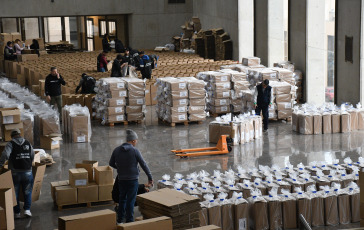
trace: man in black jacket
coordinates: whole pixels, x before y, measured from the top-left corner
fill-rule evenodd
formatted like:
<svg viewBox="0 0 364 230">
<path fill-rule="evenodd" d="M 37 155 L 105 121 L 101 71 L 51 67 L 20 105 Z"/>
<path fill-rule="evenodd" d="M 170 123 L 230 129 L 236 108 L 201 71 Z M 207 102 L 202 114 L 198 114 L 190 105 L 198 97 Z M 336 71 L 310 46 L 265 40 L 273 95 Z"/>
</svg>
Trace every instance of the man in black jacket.
<svg viewBox="0 0 364 230">
<path fill-rule="evenodd" d="M 8 60 L 12 61 L 17 59 L 17 55 L 16 55 L 13 47 L 13 43 L 10 41 L 8 41 L 7 44 L 4 49 L 4 60 Z"/>
<path fill-rule="evenodd" d="M 122 72 L 123 68 L 129 64 L 124 60 L 122 55 L 120 54 L 119 53 L 113 63 L 111 73 L 111 77 L 125 77 L 125 76 Z"/>
<path fill-rule="evenodd" d="M 76 89 L 76 95 L 81 87 L 81 94 L 95 94 L 95 89 L 94 91 L 96 81 L 95 78 L 92 77 L 87 75 L 86 73 L 83 73 L 80 80 L 79 84 Z"/>
<path fill-rule="evenodd" d="M 32 215 L 30 211 L 32 198 L 33 180 L 32 168 L 32 164 L 34 157 L 34 150 L 32 146 L 28 141 L 21 137 L 21 133 L 19 129 L 15 129 L 11 131 L 11 136 L 12 140 L 8 142 L 1 156 L 0 161 L 0 168 L 4 165 L 5 161 L 8 160 L 8 166 L 12 173 L 17 203 L 17 204 L 14 208 L 14 217 L 18 220 L 21 216 L 21 211 L 19 203 L 19 197 L 20 187 L 22 187 L 23 194 L 24 198 L 24 216 L 31 217 Z"/>
<path fill-rule="evenodd" d="M 269 80 L 265 79 L 262 83 L 256 86 L 254 94 L 254 99 L 255 109 L 256 115 L 260 115 L 261 111 L 263 115 L 264 131 L 265 132 L 266 132 L 268 128 L 268 123 L 269 115 L 268 111 L 270 106 L 272 105 L 273 97 L 273 91 L 271 86 L 269 86 Z"/>
<path fill-rule="evenodd" d="M 103 51 L 109 52 L 110 51 L 111 51 L 110 45 L 110 41 L 109 36 L 108 34 L 105 34 L 103 39 L 102 40 Z"/>
<path fill-rule="evenodd" d="M 58 108 L 58 111 L 61 115 L 62 107 L 62 96 L 61 85 L 65 85 L 66 84 L 64 80 L 60 74 L 58 72 L 56 67 L 51 67 L 51 73 L 46 77 L 45 84 L 45 93 L 47 100 L 51 105 L 55 105 L 56 104 Z"/>
</svg>

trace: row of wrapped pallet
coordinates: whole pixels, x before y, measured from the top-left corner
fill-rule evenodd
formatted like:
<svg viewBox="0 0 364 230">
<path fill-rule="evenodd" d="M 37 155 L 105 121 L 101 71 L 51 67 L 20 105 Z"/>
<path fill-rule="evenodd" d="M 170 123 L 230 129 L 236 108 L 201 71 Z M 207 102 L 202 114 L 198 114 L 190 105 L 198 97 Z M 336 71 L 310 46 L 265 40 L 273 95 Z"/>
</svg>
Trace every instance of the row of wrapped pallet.
<svg viewBox="0 0 364 230">
<path fill-rule="evenodd" d="M 59 148 L 60 144 L 59 141 L 62 140 L 60 127 L 59 116 L 58 112 L 51 106 L 47 103 L 42 100 L 34 94 L 28 90 L 15 83 L 11 83 L 8 79 L 4 78 L 0 78 L 0 90 L 8 94 L 10 98 L 14 98 L 24 104 L 24 108 L 30 110 L 34 115 L 34 130 L 33 128 L 34 144 L 35 146 L 39 146 L 44 149 L 50 149 Z"/>
<path fill-rule="evenodd" d="M 140 122 L 140 121 L 144 120 L 145 114 L 145 88 L 146 86 L 145 81 L 137 78 L 131 78 L 128 77 L 124 78 L 104 78 L 97 81 L 96 86 L 97 93 L 95 99 L 93 107 L 96 111 L 95 114 L 96 118 L 102 119 L 102 124 L 110 124 L 123 122 L 136 121 Z"/>
<path fill-rule="evenodd" d="M 158 103 L 156 108 L 157 114 L 159 119 L 166 121 L 171 124 L 177 123 L 181 123 L 191 121 L 204 121 L 206 118 L 206 101 L 205 103 L 206 94 L 204 88 L 204 82 L 195 78 L 191 77 L 176 78 L 172 77 L 166 77 L 157 79 L 157 99 Z"/>
<path fill-rule="evenodd" d="M 199 199 L 202 210 L 198 213 L 201 225 L 215 224 L 223 229 L 241 229 L 244 225 L 246 229 L 292 229 L 299 227 L 299 214 L 303 215 L 310 226 L 316 227 L 321 226 L 336 226 L 340 224 L 356 223 L 360 221 L 360 208 L 359 169 L 364 167 L 364 160 L 360 158 L 356 164 L 350 160 L 346 159 L 344 164 L 328 164 L 324 162 L 313 162 L 306 166 L 301 163 L 295 167 L 289 163 L 286 168 L 261 166 L 246 170 L 239 165 L 236 172 L 231 169 L 224 172 L 217 170 L 211 175 L 203 170 L 189 174 L 185 177 L 181 174 L 177 173 L 172 180 L 169 175 L 164 175 L 158 183 L 158 188 L 170 188 L 193 196 Z"/>
<path fill-rule="evenodd" d="M 340 107 L 338 107 L 332 103 L 328 103 L 320 106 L 305 104 L 299 106 L 295 106 L 293 111 L 292 120 L 292 130 L 300 133 L 308 135 L 317 134 L 340 133 L 346 133 L 357 130 L 364 130 L 364 111 L 362 108 L 360 102 L 355 109 L 352 105 L 344 104 Z"/>
</svg>

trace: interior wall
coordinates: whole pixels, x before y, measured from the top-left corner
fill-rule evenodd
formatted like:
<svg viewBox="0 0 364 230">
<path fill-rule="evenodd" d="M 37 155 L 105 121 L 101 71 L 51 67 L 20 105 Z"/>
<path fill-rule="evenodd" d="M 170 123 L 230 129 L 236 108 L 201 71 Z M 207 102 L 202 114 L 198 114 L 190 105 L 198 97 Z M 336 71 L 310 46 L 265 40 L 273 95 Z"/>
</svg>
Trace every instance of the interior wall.
<svg viewBox="0 0 364 230">
<path fill-rule="evenodd" d="M 268 66 L 268 36 L 268 0 L 255 0 L 254 11 L 255 18 L 254 25 L 254 40 L 255 38 L 254 47 L 254 55 L 260 58 L 261 60 L 261 64 L 267 66 Z"/>
<path fill-rule="evenodd" d="M 360 100 L 360 45 L 361 23 L 361 0 L 346 0 L 344 1 L 337 1 L 337 8 L 336 6 L 337 16 L 336 21 L 337 25 L 336 34 L 336 65 L 335 88 L 336 103 L 340 104 L 344 102 L 349 102 L 356 105 Z M 345 61 L 345 36 L 353 37 L 353 62 Z"/>
<path fill-rule="evenodd" d="M 238 19 L 238 0 L 226 0 L 222 1 L 218 0 L 193 0 L 193 16 L 197 16 L 201 19 L 202 29 L 223 28 L 230 36 L 233 43 L 233 59 L 238 61 L 239 56 Z"/>
</svg>

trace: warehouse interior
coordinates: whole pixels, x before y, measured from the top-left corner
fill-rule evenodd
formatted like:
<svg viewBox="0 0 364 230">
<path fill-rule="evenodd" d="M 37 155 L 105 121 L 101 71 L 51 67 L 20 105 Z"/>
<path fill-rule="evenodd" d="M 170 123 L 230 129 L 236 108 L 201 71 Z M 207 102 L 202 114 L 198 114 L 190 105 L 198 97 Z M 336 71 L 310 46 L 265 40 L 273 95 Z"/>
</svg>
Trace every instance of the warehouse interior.
<svg viewBox="0 0 364 230">
<path fill-rule="evenodd" d="M 42 157 L 33 166 L 34 183 L 31 208 L 32 218 L 14 219 L 13 208 L 16 204 L 13 179 L 7 165 L 0 167 L 0 229 L 74 229 L 76 225 L 80 229 L 221 229 L 225 230 L 264 229 L 364 229 L 363 206 L 361 187 L 364 183 L 364 140 L 364 70 L 364 0 L 126 0 L 122 1 L 68 0 L 2 0 L 0 11 L 0 121 L 1 127 L 0 156 L 11 139 L 10 132 L 17 127 Z M 138 196 L 134 214 L 135 222 L 118 226 L 111 193 L 118 170 L 108 167 L 113 150 L 127 141 L 126 129 L 134 130 L 138 137 L 137 147 L 150 169 L 154 184 L 149 193 Z M 118 54 L 113 46 L 105 56 L 110 65 L 105 73 L 98 71 L 97 58 L 104 48 L 103 43 L 106 33 L 110 41 L 121 40 L 125 48 L 159 56 L 150 79 L 144 79 L 143 71 L 128 69 L 126 77 L 110 77 Z M 46 77 L 54 65 L 67 84 L 62 85 L 62 113 L 47 100 Z M 271 103 L 266 105 L 270 128 L 265 127 L 264 112 L 256 114 L 258 88 L 267 78 L 272 89 Z M 218 154 L 176 155 L 172 150 L 215 147 L 222 139 L 231 150 Z M 83 73 L 96 79 L 95 90 L 92 94 L 80 94 L 75 92 Z M 6 42 L 18 39 L 25 48 L 13 62 L 5 59 Z M 147 184 L 149 179 L 140 166 L 139 184 Z M 40 47 L 37 54 L 29 48 L 33 39 L 38 40 Z M 189 203 L 174 203 L 186 194 L 192 197 Z M 85 184 L 77 186 L 77 175 L 86 175 Z M 166 196 L 158 198 L 156 194 L 164 191 Z M 173 213 L 173 205 L 178 206 L 178 214 Z M 11 116 L 11 123 L 6 123 L 5 116 Z M 101 174 L 111 177 L 102 181 Z M 166 219 L 152 219 L 167 215 Z M 248 210 L 238 213 L 239 208 Z"/>
</svg>

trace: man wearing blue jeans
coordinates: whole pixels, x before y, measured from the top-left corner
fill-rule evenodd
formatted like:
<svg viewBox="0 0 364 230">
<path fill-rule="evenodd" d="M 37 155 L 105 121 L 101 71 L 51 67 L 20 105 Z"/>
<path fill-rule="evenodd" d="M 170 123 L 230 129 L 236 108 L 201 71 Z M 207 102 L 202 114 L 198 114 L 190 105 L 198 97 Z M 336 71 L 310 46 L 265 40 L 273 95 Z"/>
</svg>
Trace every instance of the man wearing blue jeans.
<svg viewBox="0 0 364 230">
<path fill-rule="evenodd" d="M 17 204 L 14 208 L 14 216 L 17 220 L 21 217 L 21 213 L 19 202 L 19 197 L 20 185 L 24 193 L 24 215 L 27 217 L 31 217 L 32 215 L 30 211 L 32 196 L 33 183 L 32 164 L 34 157 L 34 152 L 33 148 L 29 142 L 20 136 L 21 134 L 20 129 L 14 129 L 11 133 L 12 140 L 7 144 L 1 156 L 0 161 L 0 168 L 4 165 L 5 161 L 8 160 L 8 166 L 12 173 L 13 181 L 15 189 Z"/>
<path fill-rule="evenodd" d="M 126 132 L 127 136 L 126 138 L 126 142 L 120 146 L 114 149 L 110 160 L 109 165 L 117 170 L 118 174 L 119 194 L 119 203 L 117 223 L 120 224 L 123 222 L 124 218 L 126 223 L 134 221 L 134 206 L 138 189 L 139 183 L 138 184 L 139 170 L 138 165 L 140 165 L 146 174 L 148 178 L 148 185 L 151 186 L 153 185 L 153 181 L 151 173 L 139 150 L 135 148 L 138 141 L 138 136 L 133 130 L 127 129 Z"/>
<path fill-rule="evenodd" d="M 269 80 L 265 79 L 263 82 L 255 87 L 254 98 L 255 111 L 256 115 L 260 115 L 262 111 L 263 116 L 264 132 L 267 132 L 268 128 L 269 116 L 269 106 L 270 108 L 273 102 L 273 90 L 271 86 L 269 86 Z"/>
</svg>

